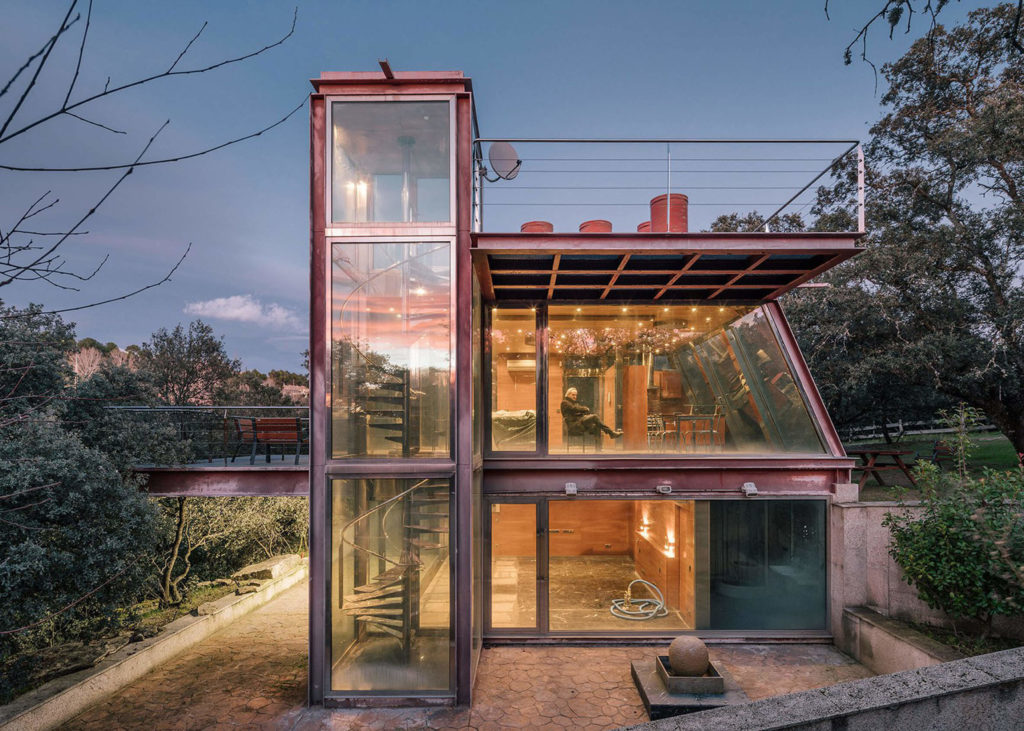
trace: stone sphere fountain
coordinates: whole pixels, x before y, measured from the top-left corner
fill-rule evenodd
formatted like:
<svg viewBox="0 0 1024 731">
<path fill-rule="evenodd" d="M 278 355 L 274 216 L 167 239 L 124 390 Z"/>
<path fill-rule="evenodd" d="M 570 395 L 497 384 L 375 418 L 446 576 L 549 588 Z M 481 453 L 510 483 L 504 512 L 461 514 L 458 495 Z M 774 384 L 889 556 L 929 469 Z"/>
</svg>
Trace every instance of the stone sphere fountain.
<svg viewBox="0 0 1024 731">
<path fill-rule="evenodd" d="M 725 689 L 724 679 L 710 661 L 706 644 L 696 636 L 684 635 L 674 639 L 670 645 L 668 656 L 659 655 L 656 662 L 656 668 L 669 693 L 681 693 L 700 694 L 723 693 Z"/>
<path fill-rule="evenodd" d="M 653 665 L 641 660 L 631 662 L 632 677 L 651 720 L 697 711 L 747 702 L 747 696 L 724 667 L 719 668 L 711 661 L 706 644 L 693 634 L 676 637 L 670 644 L 667 655 L 656 654 Z"/>
</svg>

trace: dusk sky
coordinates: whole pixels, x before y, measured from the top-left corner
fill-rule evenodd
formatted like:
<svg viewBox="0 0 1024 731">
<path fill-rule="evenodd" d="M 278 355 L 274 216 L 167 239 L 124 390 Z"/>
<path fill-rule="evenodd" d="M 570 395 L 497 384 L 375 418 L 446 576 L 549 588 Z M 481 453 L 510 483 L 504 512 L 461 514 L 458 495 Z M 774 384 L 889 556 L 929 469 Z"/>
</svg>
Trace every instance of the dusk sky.
<svg viewBox="0 0 1024 731">
<path fill-rule="evenodd" d="M 481 132 L 484 137 L 798 137 L 863 139 L 880 112 L 874 74 L 867 64 L 842 65 L 842 50 L 882 1 L 832 2 L 827 20 L 821 0 L 724 0 L 720 2 L 394 1 L 300 2 L 295 36 L 257 58 L 206 74 L 165 80 L 113 97 L 83 111 L 84 116 L 128 134 L 116 134 L 71 118 L 58 119 L 0 146 L 0 163 L 37 166 L 95 165 L 130 162 L 165 119 L 171 122 L 149 152 L 149 159 L 190 153 L 260 129 L 279 119 L 309 96 L 309 79 L 326 70 L 376 70 L 378 58 L 388 58 L 394 70 L 461 70 L 473 79 Z M 41 303 L 48 309 L 71 307 L 121 294 L 161 278 L 192 242 L 192 250 L 170 282 L 125 301 L 67 314 L 81 336 L 125 346 L 147 340 L 154 330 L 200 317 L 224 335 L 228 351 L 250 368 L 299 370 L 307 339 L 308 273 L 308 111 L 305 107 L 284 124 L 262 136 L 194 160 L 136 170 L 64 250 L 72 271 L 87 273 L 108 253 L 110 262 L 78 292 L 63 291 L 39 281 L 2 287 L 0 297 L 7 304 Z M 178 68 L 193 68 L 259 48 L 287 32 L 294 6 L 283 2 L 205 2 L 182 0 L 166 4 L 96 0 L 82 69 L 72 99 L 136 78 L 165 70 L 205 20 L 210 24 Z M 0 173 L 0 226 L 5 232 L 20 212 L 49 189 L 62 202 L 34 219 L 39 230 L 57 230 L 81 216 L 118 173 Z M 68 5 L 54 0 L 6 0 L 0 48 L 3 83 L 53 34 Z M 34 94 L 12 123 L 12 130 L 62 101 L 73 73 L 83 21 L 56 48 Z M 926 18 L 917 17 L 911 35 L 889 39 L 883 23 L 872 30 L 867 51 L 876 65 L 896 58 L 928 27 Z M 963 1 L 943 10 L 944 23 L 957 22 L 982 3 Z M 3 119 L 24 86 L 0 98 Z"/>
</svg>

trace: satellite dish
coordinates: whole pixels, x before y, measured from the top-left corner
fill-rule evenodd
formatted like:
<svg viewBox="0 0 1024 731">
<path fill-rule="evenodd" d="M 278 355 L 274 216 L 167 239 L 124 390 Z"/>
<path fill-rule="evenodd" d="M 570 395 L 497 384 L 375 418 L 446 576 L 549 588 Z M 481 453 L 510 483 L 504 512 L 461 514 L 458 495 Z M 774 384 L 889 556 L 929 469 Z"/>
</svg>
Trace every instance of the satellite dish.
<svg viewBox="0 0 1024 731">
<path fill-rule="evenodd" d="M 516 150 L 510 143 L 501 141 L 493 143 L 490 147 L 488 157 L 491 169 L 500 179 L 511 180 L 518 175 L 522 162 L 518 157 Z"/>
</svg>

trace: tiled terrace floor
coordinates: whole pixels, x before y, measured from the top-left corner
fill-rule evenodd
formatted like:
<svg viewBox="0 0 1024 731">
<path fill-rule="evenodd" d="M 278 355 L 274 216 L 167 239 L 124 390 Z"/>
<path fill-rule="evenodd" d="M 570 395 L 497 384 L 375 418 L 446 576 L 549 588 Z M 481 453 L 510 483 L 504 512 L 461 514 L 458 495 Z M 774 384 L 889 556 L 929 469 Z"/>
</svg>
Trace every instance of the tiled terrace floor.
<svg viewBox="0 0 1024 731">
<path fill-rule="evenodd" d="M 307 586 L 299 585 L 84 713 L 64 727 L 74 729 L 192 729 L 225 728 L 308 729 L 532 728 L 610 729 L 647 720 L 630 675 L 629 660 L 651 656 L 652 647 L 499 647 L 483 651 L 472 709 L 327 710 L 305 708 L 307 652 L 306 641 Z M 712 657 L 724 663 L 752 700 L 870 676 L 869 671 L 828 645 L 722 645 L 712 647 Z"/>
</svg>

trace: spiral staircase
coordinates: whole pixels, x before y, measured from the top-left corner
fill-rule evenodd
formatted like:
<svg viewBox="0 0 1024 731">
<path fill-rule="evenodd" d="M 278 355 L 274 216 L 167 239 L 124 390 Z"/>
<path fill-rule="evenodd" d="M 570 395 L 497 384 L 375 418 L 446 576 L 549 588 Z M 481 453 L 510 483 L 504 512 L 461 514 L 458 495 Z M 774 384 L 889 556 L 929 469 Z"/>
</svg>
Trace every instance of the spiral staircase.
<svg viewBox="0 0 1024 731">
<path fill-rule="evenodd" d="M 371 636 L 389 636 L 399 640 L 404 653 L 408 654 L 419 627 L 419 604 L 424 565 L 420 555 L 426 551 L 446 548 L 449 531 L 449 480 L 428 478 L 418 481 L 411 487 L 365 511 L 347 523 L 341 530 L 341 542 L 356 552 L 353 563 L 354 579 L 352 593 L 341 597 L 340 610 L 355 620 L 357 640 L 364 640 Z M 387 527 L 395 510 L 401 514 L 401 535 L 390 535 Z"/>
</svg>

